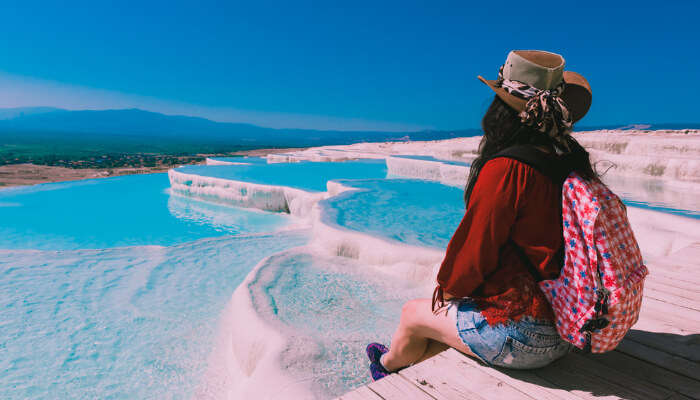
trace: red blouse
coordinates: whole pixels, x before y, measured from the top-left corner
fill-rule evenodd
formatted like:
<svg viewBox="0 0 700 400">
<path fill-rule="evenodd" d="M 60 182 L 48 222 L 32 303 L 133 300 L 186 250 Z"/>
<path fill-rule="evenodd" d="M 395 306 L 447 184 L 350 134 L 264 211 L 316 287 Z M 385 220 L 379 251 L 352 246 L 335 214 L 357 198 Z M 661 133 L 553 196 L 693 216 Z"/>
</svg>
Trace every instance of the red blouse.
<svg viewBox="0 0 700 400">
<path fill-rule="evenodd" d="M 561 267 L 557 261 L 557 251 L 562 244 L 561 207 L 561 187 L 556 185 L 547 177 L 524 163 L 508 158 L 497 158 L 487 162 L 482 169 L 472 192 L 467 210 L 457 230 L 450 241 L 438 275 L 438 287 L 435 291 L 439 301 L 443 292 L 449 297 L 461 298 L 469 297 L 474 300 L 488 323 L 492 325 L 510 320 L 518 320 L 525 315 L 544 320 L 554 320 L 551 307 L 517 252 L 513 242 L 521 248 L 544 279 L 551 279 L 559 275 Z"/>
</svg>

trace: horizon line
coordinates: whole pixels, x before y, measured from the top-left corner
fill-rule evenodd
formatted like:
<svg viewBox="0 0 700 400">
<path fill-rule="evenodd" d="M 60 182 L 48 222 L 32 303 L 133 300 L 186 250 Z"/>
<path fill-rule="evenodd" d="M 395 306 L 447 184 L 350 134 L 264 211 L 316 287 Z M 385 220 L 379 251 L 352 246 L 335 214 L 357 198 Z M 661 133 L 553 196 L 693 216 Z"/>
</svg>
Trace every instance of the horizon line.
<svg viewBox="0 0 700 400">
<path fill-rule="evenodd" d="M 274 127 L 259 125 L 254 123 L 234 121 L 222 121 L 202 116 L 182 113 L 171 113 L 159 111 L 155 111 L 137 107 L 132 107 L 116 108 L 112 107 L 104 108 L 76 108 L 74 109 L 42 105 L 35 106 L 0 107 L 0 111 L 31 109 L 52 109 L 44 113 L 56 111 L 75 112 L 94 111 L 92 112 L 113 111 L 138 111 L 162 115 L 172 117 L 179 117 L 200 119 L 212 122 L 226 124 L 247 125 L 265 129 L 282 130 L 293 130 L 327 132 L 335 131 L 338 132 L 381 132 L 404 133 L 433 132 L 438 132 L 481 131 L 481 128 L 457 128 L 443 129 L 429 128 L 409 130 L 356 129 L 341 129 L 333 128 L 329 129 L 286 127 Z M 605 124 L 575 127 L 574 132 L 581 131 L 603 129 L 633 129 L 644 130 L 655 125 L 700 125 L 700 123 L 684 122 L 637 122 L 639 123 L 617 124 Z M 677 128 L 680 129 L 697 129 L 695 128 Z M 5 118 L 5 120 L 16 118 Z M 648 124 L 650 127 L 643 127 Z M 662 130 L 667 128 L 657 128 Z"/>
</svg>

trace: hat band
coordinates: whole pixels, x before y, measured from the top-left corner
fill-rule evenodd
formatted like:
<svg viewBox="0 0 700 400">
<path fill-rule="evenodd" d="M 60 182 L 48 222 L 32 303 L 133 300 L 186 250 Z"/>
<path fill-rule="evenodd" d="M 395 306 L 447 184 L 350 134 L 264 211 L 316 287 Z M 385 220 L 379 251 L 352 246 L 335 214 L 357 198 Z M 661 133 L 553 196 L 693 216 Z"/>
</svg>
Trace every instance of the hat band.
<svg viewBox="0 0 700 400">
<path fill-rule="evenodd" d="M 554 138 L 568 134 L 571 131 L 573 124 L 568 108 L 560 96 L 563 92 L 566 84 L 563 79 L 558 86 L 552 89 L 542 90 L 519 81 L 506 79 L 503 76 L 503 65 L 499 70 L 498 78 L 496 85 L 502 88 L 512 95 L 527 101 L 525 108 L 519 115 L 522 121 L 525 125 L 530 126 L 541 132 L 545 133 Z"/>
</svg>

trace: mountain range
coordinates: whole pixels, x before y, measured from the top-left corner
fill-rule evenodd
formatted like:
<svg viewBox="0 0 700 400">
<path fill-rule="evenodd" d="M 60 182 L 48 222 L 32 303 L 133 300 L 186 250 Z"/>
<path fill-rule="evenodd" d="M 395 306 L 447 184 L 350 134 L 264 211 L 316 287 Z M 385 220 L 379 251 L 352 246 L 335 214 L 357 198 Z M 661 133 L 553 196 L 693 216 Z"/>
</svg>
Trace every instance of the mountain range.
<svg viewBox="0 0 700 400">
<path fill-rule="evenodd" d="M 207 151 L 220 152 L 253 147 L 299 147 L 387 141 L 416 140 L 435 140 L 480 135 L 480 129 L 443 130 L 428 130 L 412 132 L 312 130 L 308 129 L 275 129 L 240 123 L 217 122 L 199 117 L 167 115 L 138 109 L 94 110 L 76 111 L 47 107 L 0 109 L 0 144 L 49 143 L 53 142 L 90 145 L 98 142 L 101 148 L 115 147 L 116 151 L 128 144 L 130 150 L 165 152 L 196 152 Z M 677 129 L 700 128 L 700 124 L 637 124 L 623 127 L 613 126 L 581 127 L 576 130 L 623 128 L 652 129 Z"/>
<path fill-rule="evenodd" d="M 79 140 L 102 138 L 140 139 L 147 145 L 154 141 L 170 141 L 181 144 L 255 146 L 283 147 L 288 146 L 300 147 L 318 145 L 346 144 L 367 141 L 372 142 L 394 140 L 431 140 L 478 135 L 479 129 L 447 131 L 429 130 L 414 132 L 344 131 L 297 129 L 275 129 L 240 123 L 215 122 L 204 118 L 185 116 L 175 116 L 136 109 L 72 111 L 45 107 L 38 108 L 0 109 L 0 140 L 11 136 L 15 140 L 22 138 L 29 139 L 37 137 L 65 140 L 72 138 Z"/>
</svg>

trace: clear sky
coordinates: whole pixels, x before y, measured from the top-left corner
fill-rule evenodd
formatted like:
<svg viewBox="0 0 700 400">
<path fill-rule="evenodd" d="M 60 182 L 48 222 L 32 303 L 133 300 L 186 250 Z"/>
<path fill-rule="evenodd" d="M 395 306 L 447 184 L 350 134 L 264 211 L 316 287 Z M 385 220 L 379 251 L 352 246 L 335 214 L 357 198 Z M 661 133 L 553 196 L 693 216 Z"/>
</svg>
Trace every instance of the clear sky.
<svg viewBox="0 0 700 400">
<path fill-rule="evenodd" d="M 40 2 L 27 0 L 0 3 L 0 107 L 47 105 L 74 109 L 138 107 L 167 113 L 197 115 L 221 121 L 249 122 L 264 126 L 330 129 L 452 129 L 476 127 L 492 96 L 489 90 L 475 78 L 478 73 L 493 80 L 510 49 L 543 49 L 564 54 L 568 68 L 584 74 L 592 85 L 594 96 L 592 109 L 580 125 L 688 122 L 699 122 L 700 66 L 700 2 L 694 1 L 579 1 L 391 1 L 261 1 L 229 2 L 191 1 Z"/>
</svg>

